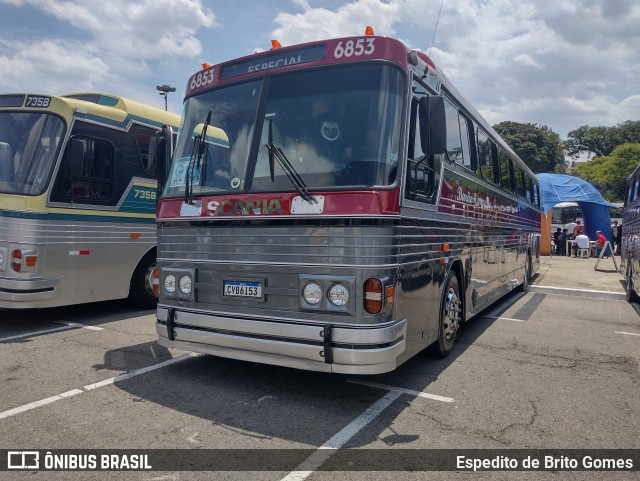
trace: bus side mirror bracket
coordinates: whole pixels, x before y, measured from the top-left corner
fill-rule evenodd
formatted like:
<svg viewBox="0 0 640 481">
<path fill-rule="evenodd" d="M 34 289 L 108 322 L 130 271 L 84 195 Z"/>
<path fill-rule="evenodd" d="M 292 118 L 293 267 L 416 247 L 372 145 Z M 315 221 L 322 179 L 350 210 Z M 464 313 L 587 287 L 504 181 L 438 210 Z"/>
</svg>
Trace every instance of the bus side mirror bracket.
<svg viewBox="0 0 640 481">
<path fill-rule="evenodd" d="M 444 100 L 442 96 L 431 95 L 431 96 L 422 97 L 419 102 L 420 133 L 421 146 L 424 153 L 431 155 L 446 153 L 446 121 L 444 104 Z"/>
</svg>

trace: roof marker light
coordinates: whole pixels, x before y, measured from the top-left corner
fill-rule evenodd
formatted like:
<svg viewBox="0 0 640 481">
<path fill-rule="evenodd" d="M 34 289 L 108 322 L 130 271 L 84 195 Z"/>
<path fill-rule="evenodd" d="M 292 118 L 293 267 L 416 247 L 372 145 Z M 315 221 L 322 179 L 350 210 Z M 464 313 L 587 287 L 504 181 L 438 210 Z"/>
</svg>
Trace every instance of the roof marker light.
<svg viewBox="0 0 640 481">
<path fill-rule="evenodd" d="M 277 40 L 271 40 L 271 49 L 275 49 L 282 48 L 282 47 L 281 43 Z"/>
<path fill-rule="evenodd" d="M 201 64 L 203 69 L 205 70 L 211 68 L 211 65 L 205 62 Z"/>
<path fill-rule="evenodd" d="M 376 35 L 375 34 L 373 28 L 370 26 L 366 26 L 365 33 L 365 35 L 370 36 Z"/>
</svg>

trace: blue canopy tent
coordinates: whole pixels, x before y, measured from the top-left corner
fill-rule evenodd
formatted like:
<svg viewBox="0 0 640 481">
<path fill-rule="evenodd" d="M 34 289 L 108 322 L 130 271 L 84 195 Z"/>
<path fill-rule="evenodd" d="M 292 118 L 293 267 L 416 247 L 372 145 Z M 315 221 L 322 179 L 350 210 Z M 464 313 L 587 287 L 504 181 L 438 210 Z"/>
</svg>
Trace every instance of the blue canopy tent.
<svg viewBox="0 0 640 481">
<path fill-rule="evenodd" d="M 541 206 L 547 215 L 543 220 L 542 246 L 550 245 L 550 208 L 561 202 L 577 202 L 582 214 L 585 227 L 585 232 L 591 240 L 596 240 L 596 233 L 599 229 L 607 239 L 611 241 L 611 226 L 609 207 L 616 207 L 615 205 L 605 200 L 597 190 L 589 183 L 576 177 L 562 174 L 551 174 L 543 173 L 537 175 L 540 185 Z"/>
</svg>

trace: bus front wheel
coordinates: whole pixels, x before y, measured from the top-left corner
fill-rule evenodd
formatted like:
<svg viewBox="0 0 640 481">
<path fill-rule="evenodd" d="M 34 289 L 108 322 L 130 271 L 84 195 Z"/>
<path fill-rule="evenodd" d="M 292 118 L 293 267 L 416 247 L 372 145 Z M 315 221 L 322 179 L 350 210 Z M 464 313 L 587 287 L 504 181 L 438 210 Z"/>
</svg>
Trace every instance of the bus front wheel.
<svg viewBox="0 0 640 481">
<path fill-rule="evenodd" d="M 462 320 L 462 301 L 460 297 L 460 289 L 458 279 L 455 273 L 451 272 L 447 278 L 444 298 L 440 310 L 440 317 L 438 339 L 434 346 L 436 354 L 442 357 L 447 356 L 453 348 Z"/>
<path fill-rule="evenodd" d="M 156 307 L 158 299 L 157 294 L 157 273 L 156 255 L 155 251 L 151 251 L 144 256 L 137 266 L 132 277 L 128 299 L 134 306 L 146 309 L 151 309 Z"/>
</svg>

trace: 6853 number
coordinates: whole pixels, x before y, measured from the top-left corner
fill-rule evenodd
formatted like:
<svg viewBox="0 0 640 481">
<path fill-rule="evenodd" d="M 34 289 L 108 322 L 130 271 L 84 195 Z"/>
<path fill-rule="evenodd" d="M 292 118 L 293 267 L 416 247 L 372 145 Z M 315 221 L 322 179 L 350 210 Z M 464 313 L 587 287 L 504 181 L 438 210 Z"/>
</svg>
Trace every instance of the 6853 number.
<svg viewBox="0 0 640 481">
<path fill-rule="evenodd" d="M 356 56 L 369 55 L 373 54 L 375 50 L 375 38 L 360 38 L 356 40 L 349 40 L 345 42 L 339 41 L 334 51 L 334 57 L 336 58 Z"/>
</svg>

